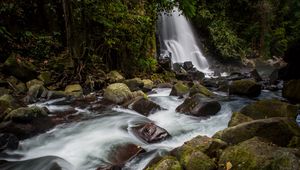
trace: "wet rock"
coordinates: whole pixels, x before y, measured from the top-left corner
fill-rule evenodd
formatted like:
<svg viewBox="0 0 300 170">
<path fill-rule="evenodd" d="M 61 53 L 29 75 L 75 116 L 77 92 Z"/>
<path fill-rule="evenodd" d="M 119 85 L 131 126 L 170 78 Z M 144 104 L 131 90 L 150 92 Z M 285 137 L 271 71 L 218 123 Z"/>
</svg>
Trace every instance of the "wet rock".
<svg viewBox="0 0 300 170">
<path fill-rule="evenodd" d="M 250 72 L 250 77 L 252 77 L 255 81 L 259 82 L 263 80 L 262 78 L 256 69 L 255 69 L 251 71 Z"/>
<path fill-rule="evenodd" d="M 197 117 L 204 116 L 211 116 L 216 114 L 221 109 L 221 105 L 217 101 L 205 98 L 203 98 L 203 96 L 199 94 L 197 94 L 193 96 L 186 99 L 183 104 L 179 105 L 176 109 L 177 112 L 180 112 L 188 115 L 199 116 Z"/>
<path fill-rule="evenodd" d="M 13 169 L 14 170 L 22 170 L 26 169 L 31 170 L 74 170 L 75 168 L 70 163 L 63 159 L 55 156 L 47 156 L 43 157 L 20 161 L 11 161 L 4 163 L 0 165 L 0 169 L 5 170 Z"/>
<path fill-rule="evenodd" d="M 287 146 L 292 138 L 295 136 L 300 136 L 300 129 L 294 119 L 290 118 L 275 117 L 275 118 L 264 119 L 256 120 L 249 122 L 243 123 L 226 129 L 222 131 L 217 132 L 212 138 L 217 138 L 222 140 L 228 143 L 233 145 L 249 139 L 255 136 L 261 137 L 271 142 L 280 146 Z"/>
<path fill-rule="evenodd" d="M 194 68 L 194 66 L 192 62 L 191 61 L 187 61 L 183 63 L 183 68 L 187 71 L 188 71 Z"/>
<path fill-rule="evenodd" d="M 213 97 L 214 95 L 213 93 L 204 86 L 198 83 L 195 84 L 191 87 L 189 96 L 191 97 L 192 96 L 198 93 L 199 93 L 207 97 Z"/>
<path fill-rule="evenodd" d="M 242 95 L 250 97 L 256 97 L 260 95 L 261 91 L 261 85 L 260 85 L 255 82 L 251 80 L 246 80 L 247 79 L 243 80 L 237 80 L 232 82 L 229 86 L 229 93 L 231 94 Z"/>
<path fill-rule="evenodd" d="M 278 147 L 259 137 L 256 137 L 245 141 L 235 146 L 229 147 L 224 151 L 220 158 L 219 162 L 219 166 L 226 165 L 227 162 L 231 162 L 233 169 L 267 169 L 276 170 L 280 169 L 291 170 L 300 169 L 300 163 L 298 155 L 299 150 L 295 149 L 285 148 Z M 227 168 L 223 166 L 225 169 Z"/>
<path fill-rule="evenodd" d="M 119 72 L 115 71 L 112 71 L 108 73 L 107 76 L 109 83 L 119 83 L 124 81 L 125 79 Z"/>
<path fill-rule="evenodd" d="M 43 73 L 42 71 L 38 77 L 39 81 L 40 80 L 46 85 L 50 84 L 52 81 L 52 76 L 51 72 L 47 71 L 44 71 Z"/>
<path fill-rule="evenodd" d="M 34 85 L 30 87 L 27 93 L 27 96 L 24 98 L 25 102 L 30 103 L 34 103 L 42 99 L 46 99 L 48 94 L 48 89 L 47 89 L 42 85 L 36 84 L 38 85 Z"/>
<path fill-rule="evenodd" d="M 147 168 L 146 170 L 182 170 L 182 168 L 179 162 L 175 157 L 170 156 L 166 156 L 164 157 L 157 163 Z"/>
<path fill-rule="evenodd" d="M 236 126 L 237 125 L 243 123 L 252 121 L 253 119 L 239 112 L 234 112 L 233 111 L 232 116 L 228 124 L 228 127 Z"/>
<path fill-rule="evenodd" d="M 230 75 L 226 77 L 227 80 L 232 81 L 241 80 L 247 78 L 247 76 L 239 72 L 234 72 L 230 73 Z"/>
<path fill-rule="evenodd" d="M 150 79 L 144 79 L 142 80 L 144 84 L 143 89 L 144 92 L 148 92 L 152 90 L 154 86 L 153 80 L 152 82 Z"/>
<path fill-rule="evenodd" d="M 105 89 L 104 94 L 104 99 L 108 100 L 117 104 L 120 104 L 125 102 L 133 97 L 133 95 L 132 93 L 126 84 L 122 83 L 115 83 L 110 85 Z"/>
<path fill-rule="evenodd" d="M 14 150 L 18 148 L 19 144 L 19 142 L 18 138 L 14 135 L 13 134 L 1 133 L 0 136 L 0 152 L 1 152 L 8 149 L 10 150 Z"/>
<path fill-rule="evenodd" d="M 37 75 L 35 66 L 31 63 L 23 59 L 20 58 L 22 57 L 18 54 L 12 53 L 7 59 L 4 64 L 3 70 L 6 74 L 11 75 L 25 82 L 34 79 Z"/>
<path fill-rule="evenodd" d="M 121 144 L 123 145 L 118 145 L 111 148 L 111 151 L 108 156 L 108 160 L 113 167 L 123 167 L 127 161 L 131 160 L 139 154 L 145 152 L 145 150 L 139 146 L 138 146 L 134 144 Z"/>
<path fill-rule="evenodd" d="M 47 98 L 48 100 L 57 99 L 69 96 L 63 91 L 48 91 Z"/>
<path fill-rule="evenodd" d="M 171 61 L 170 57 L 160 57 L 158 61 L 158 65 L 159 64 L 161 69 L 163 70 L 170 71 L 171 69 Z"/>
<path fill-rule="evenodd" d="M 20 106 L 16 103 L 16 102 L 14 98 L 10 95 L 7 94 L 0 97 L 0 123 L 2 119 L 4 119 L 7 114 L 8 113 L 12 110 Z"/>
<path fill-rule="evenodd" d="M 30 87 L 37 85 L 42 85 L 43 87 L 44 83 L 44 82 L 41 81 L 36 79 L 32 79 L 34 80 L 31 80 L 27 82 L 26 83 L 27 88 L 30 89 Z"/>
<path fill-rule="evenodd" d="M 188 71 L 189 79 L 191 81 L 195 80 L 196 81 L 200 81 L 204 79 L 205 78 L 205 74 L 202 72 L 195 69 L 192 69 Z"/>
<path fill-rule="evenodd" d="M 7 121 L 12 120 L 13 122 L 24 123 L 30 122 L 37 118 L 47 117 L 48 114 L 46 110 L 42 108 L 37 107 L 33 106 L 35 107 L 22 107 L 12 111 L 6 116 L 4 120 Z"/>
<path fill-rule="evenodd" d="M 78 84 L 74 84 L 66 86 L 65 91 L 66 94 L 76 97 L 81 97 L 83 95 L 83 91 L 82 87 Z"/>
<path fill-rule="evenodd" d="M 188 92 L 189 94 L 189 87 L 185 85 L 181 82 L 179 82 L 175 84 L 172 88 L 170 95 L 173 96 L 182 96 L 187 94 Z"/>
<path fill-rule="evenodd" d="M 135 91 L 140 90 L 143 88 L 144 84 L 144 82 L 139 78 L 135 78 L 133 79 L 125 80 L 124 83 L 128 86 L 131 91 Z"/>
<path fill-rule="evenodd" d="M 9 76 L 11 77 L 7 78 L 7 82 L 13 89 L 16 93 L 26 93 L 27 89 L 25 84 L 14 77 L 13 76 Z"/>
<path fill-rule="evenodd" d="M 183 64 L 181 63 L 174 63 L 173 66 L 173 70 L 176 72 L 182 72 L 182 70 L 186 71 L 183 69 Z"/>
<path fill-rule="evenodd" d="M 141 98 L 139 99 L 133 103 L 132 108 L 134 110 L 139 113 L 144 115 L 147 116 L 157 111 L 162 109 L 159 105 L 145 98 Z"/>
<path fill-rule="evenodd" d="M 169 133 L 164 129 L 158 126 L 153 123 L 149 122 L 151 123 L 146 123 L 132 128 L 132 132 L 138 137 L 142 139 L 144 141 L 148 143 L 154 143 L 162 141 L 170 137 Z"/>
<path fill-rule="evenodd" d="M 296 80 L 291 80 L 285 83 L 284 84 L 283 90 L 282 92 L 282 96 L 286 98 L 291 101 L 299 103 L 300 101 L 300 79 Z"/>
<path fill-rule="evenodd" d="M 157 88 L 171 88 L 174 86 L 172 84 L 168 83 L 161 83 L 157 85 Z"/>
</svg>

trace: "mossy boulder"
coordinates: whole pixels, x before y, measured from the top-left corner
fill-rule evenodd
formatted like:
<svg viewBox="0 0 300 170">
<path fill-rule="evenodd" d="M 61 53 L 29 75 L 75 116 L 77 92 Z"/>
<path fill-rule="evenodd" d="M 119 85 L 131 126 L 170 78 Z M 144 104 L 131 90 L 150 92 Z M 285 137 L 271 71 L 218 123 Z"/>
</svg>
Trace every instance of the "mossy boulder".
<svg viewBox="0 0 300 170">
<path fill-rule="evenodd" d="M 13 109 L 18 107 L 19 106 L 15 103 L 15 99 L 10 95 L 9 94 L 5 94 L 0 97 L 0 121 L 5 117 L 7 113 L 8 113 Z"/>
<path fill-rule="evenodd" d="M 261 92 L 261 85 L 252 80 L 245 79 L 243 80 L 236 80 L 232 82 L 229 86 L 229 92 L 230 94 L 243 95 L 241 96 L 255 97 L 259 96 Z"/>
<path fill-rule="evenodd" d="M 33 103 L 37 102 L 41 99 L 46 99 L 48 94 L 48 89 L 46 89 L 43 85 L 39 84 L 38 84 L 31 86 L 28 91 L 27 94 L 27 95 L 24 100 L 25 100 L 25 102 L 29 103 Z"/>
<path fill-rule="evenodd" d="M 221 107 L 220 103 L 215 100 L 210 99 L 206 98 L 203 98 L 201 94 L 197 94 L 193 96 L 186 99 L 183 104 L 179 105 L 176 109 L 177 112 L 180 112 L 188 115 L 199 116 L 209 116 L 214 115 L 218 112 L 220 111 Z"/>
<path fill-rule="evenodd" d="M 300 136 L 300 129 L 298 125 L 294 119 L 285 117 L 276 117 L 272 118 L 256 120 L 250 122 L 242 123 L 236 126 L 230 127 L 216 133 L 213 137 L 214 138 L 220 139 L 232 145 L 234 145 L 246 140 L 247 140 L 256 136 L 264 138 L 271 142 L 280 146 L 287 146 L 292 138 L 295 136 Z"/>
<path fill-rule="evenodd" d="M 144 84 L 143 89 L 143 91 L 148 92 L 152 90 L 154 86 L 154 84 L 152 80 L 148 79 L 144 79 L 142 80 Z"/>
<path fill-rule="evenodd" d="M 115 71 L 112 71 L 108 73 L 107 76 L 109 83 L 119 83 L 124 81 L 125 79 L 119 72 Z"/>
<path fill-rule="evenodd" d="M 287 82 L 285 82 L 283 87 L 282 96 L 286 98 L 291 101 L 299 103 L 300 101 L 300 79 L 296 79 L 298 80 L 291 80 Z"/>
<path fill-rule="evenodd" d="M 297 112 L 299 107 L 291 104 L 274 99 L 269 99 L 267 100 L 263 100 L 255 102 L 244 107 L 240 110 L 241 113 L 253 119 L 261 119 L 273 117 L 286 117 L 297 118 L 295 117 L 299 114 Z"/>
<path fill-rule="evenodd" d="M 27 82 L 26 83 L 27 88 L 30 89 L 31 86 L 38 85 L 44 85 L 44 82 L 36 79 L 32 79 L 34 80 L 31 80 Z"/>
<path fill-rule="evenodd" d="M 46 85 L 50 84 L 52 81 L 52 76 L 51 72 L 47 71 L 43 71 L 45 72 L 41 72 L 38 77 L 38 79 L 42 81 Z"/>
<path fill-rule="evenodd" d="M 37 74 L 36 69 L 36 67 L 31 63 L 26 60 L 23 59 L 22 60 L 20 55 L 15 53 L 12 53 L 7 59 L 4 64 L 3 70 L 6 74 L 11 75 L 25 82 L 35 78 Z"/>
<path fill-rule="evenodd" d="M 132 104 L 132 109 L 141 114 L 147 116 L 155 112 L 156 111 L 163 109 L 157 104 L 153 102 L 146 98 L 143 97 L 139 99 Z"/>
<path fill-rule="evenodd" d="M 14 91 L 17 93 L 26 93 L 27 89 L 25 83 L 24 83 L 20 81 L 16 78 L 12 76 L 11 76 L 6 80 L 10 85 L 11 86 L 12 86 Z"/>
<path fill-rule="evenodd" d="M 47 111 L 45 109 L 37 107 L 23 107 L 19 108 L 10 112 L 5 118 L 5 122 L 6 121 L 12 120 L 13 122 L 24 123 L 30 122 L 34 120 L 33 119 L 44 117 L 47 117 L 48 115 Z"/>
<path fill-rule="evenodd" d="M 124 83 L 128 86 L 131 91 L 135 91 L 140 90 L 143 88 L 144 84 L 144 82 L 139 78 L 135 78 L 133 79 L 129 79 L 124 81 Z"/>
<path fill-rule="evenodd" d="M 147 168 L 146 170 L 182 170 L 182 168 L 179 162 L 175 157 L 170 156 L 166 156 L 164 157 L 157 163 Z"/>
<path fill-rule="evenodd" d="M 252 121 L 253 119 L 239 112 L 233 112 L 230 120 L 228 124 L 229 127 L 235 126 L 239 124 Z"/>
<path fill-rule="evenodd" d="M 231 170 L 237 170 L 241 169 L 246 170 L 253 170 L 255 169 L 260 170 L 264 170 L 268 169 L 273 170 L 291 170 L 300 169 L 300 162 L 298 152 L 300 150 L 294 149 L 277 147 L 277 146 L 264 140 L 263 138 L 254 137 L 239 144 L 235 146 L 229 147 L 225 149 L 219 160 L 219 168 L 222 169 L 222 167 L 226 169 L 225 165 L 230 162 L 232 166 Z"/>
<path fill-rule="evenodd" d="M 66 94 L 69 95 L 76 97 L 81 97 L 83 94 L 83 90 L 81 86 L 82 85 L 77 84 L 74 84 L 66 86 L 65 91 Z"/>
<path fill-rule="evenodd" d="M 104 99 L 105 99 L 117 104 L 120 104 L 125 102 L 133 97 L 133 95 L 132 93 L 126 84 L 122 83 L 115 83 L 110 85 L 105 89 L 104 94 Z"/>
<path fill-rule="evenodd" d="M 184 82 L 179 82 L 175 84 L 172 88 L 170 95 L 173 96 L 181 96 L 185 95 L 189 93 L 189 87 L 184 84 L 182 83 Z"/>
<path fill-rule="evenodd" d="M 192 96 L 198 93 L 203 95 L 207 97 L 213 97 L 214 95 L 213 93 L 204 86 L 198 83 L 196 84 L 195 84 L 191 87 L 190 92 L 190 94 L 188 95 Z"/>
</svg>

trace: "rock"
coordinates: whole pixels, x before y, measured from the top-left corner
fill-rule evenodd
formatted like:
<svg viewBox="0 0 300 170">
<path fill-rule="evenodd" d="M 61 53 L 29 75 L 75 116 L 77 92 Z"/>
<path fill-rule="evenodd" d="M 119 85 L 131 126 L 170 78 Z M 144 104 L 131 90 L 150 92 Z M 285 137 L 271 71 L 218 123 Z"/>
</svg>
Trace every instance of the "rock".
<svg viewBox="0 0 300 170">
<path fill-rule="evenodd" d="M 275 117 L 290 117 L 294 119 L 296 119 L 296 118 L 298 114 L 298 107 L 294 105 L 292 105 L 288 103 L 282 102 L 278 100 L 274 99 L 269 99 L 265 100 L 257 101 L 244 107 L 240 110 L 240 113 L 253 119 L 261 119 Z"/>
<path fill-rule="evenodd" d="M 155 164 L 150 167 L 149 167 L 145 170 L 182 170 L 182 168 L 179 162 L 175 157 L 170 156 L 166 156 L 162 158 L 159 162 Z"/>
<path fill-rule="evenodd" d="M 52 82 L 51 77 L 52 79 L 52 75 L 51 72 L 47 71 L 44 71 L 43 73 L 42 71 L 38 77 L 38 79 L 42 81 L 46 85 L 50 84 Z"/>
<path fill-rule="evenodd" d="M 15 135 L 11 134 L 1 133 L 0 136 L 0 152 L 1 152 L 8 149 L 10 150 L 14 150 L 18 148 L 19 144 L 19 140 L 18 139 Z"/>
<path fill-rule="evenodd" d="M 243 74 L 239 72 L 233 72 L 231 73 L 230 74 L 230 75 L 226 77 L 227 80 L 232 81 L 241 80 L 246 78 L 248 77 Z"/>
<path fill-rule="evenodd" d="M 202 85 L 198 83 L 195 84 L 191 87 L 189 96 L 191 97 L 192 96 L 198 93 L 202 94 L 207 97 L 211 97 L 215 96 L 212 92 Z"/>
<path fill-rule="evenodd" d="M 158 61 L 158 65 L 159 64 L 161 69 L 163 70 L 170 71 L 171 69 L 171 61 L 170 56 L 166 57 L 160 57 Z"/>
<path fill-rule="evenodd" d="M 67 97 L 67 94 L 63 91 L 48 91 L 47 98 L 47 100 L 57 99 L 60 98 Z"/>
<path fill-rule="evenodd" d="M 221 105 L 217 101 L 205 98 L 203 98 L 203 96 L 199 94 L 197 94 L 193 96 L 186 99 L 183 104 L 179 105 L 176 109 L 177 112 L 180 112 L 188 115 L 199 116 L 197 117 L 204 116 L 211 116 L 216 114 L 221 109 Z"/>
<path fill-rule="evenodd" d="M 124 81 L 125 79 L 119 72 L 115 71 L 112 71 L 107 74 L 107 75 L 109 83 L 119 83 Z"/>
<path fill-rule="evenodd" d="M 298 80 L 291 80 L 285 83 L 284 84 L 283 90 L 282 92 L 282 96 L 286 98 L 291 101 L 299 103 L 300 101 L 300 79 L 296 79 Z"/>
<path fill-rule="evenodd" d="M 136 144 L 132 144 L 128 143 L 130 144 L 125 144 L 114 146 L 110 149 L 110 154 L 109 152 L 108 159 L 110 163 L 111 163 L 113 167 L 123 167 L 127 161 L 131 160 L 139 154 L 143 152 L 145 152 L 145 150 L 139 146 L 135 145 Z"/>
<path fill-rule="evenodd" d="M 294 136 L 290 141 L 288 145 L 288 147 L 293 148 L 300 148 L 300 137 L 298 136 Z"/>
<path fill-rule="evenodd" d="M 32 170 L 73 170 L 76 168 L 75 167 L 65 160 L 61 158 L 54 156 L 44 156 L 46 157 L 41 157 L 27 160 L 17 161 L 11 161 L 0 164 L 0 169 L 5 170 L 13 169 L 14 170 L 21 170 L 25 169 Z"/>
<path fill-rule="evenodd" d="M 207 155 L 200 151 L 194 150 L 189 153 L 185 153 L 183 154 L 181 159 L 180 160 L 181 163 L 184 168 L 184 169 L 189 170 L 213 170 L 217 167 L 213 160 L 208 157 Z"/>
<path fill-rule="evenodd" d="M 172 88 L 170 95 L 173 96 L 182 96 L 188 93 L 189 91 L 189 87 L 185 85 L 181 82 L 179 82 L 175 84 Z"/>
<path fill-rule="evenodd" d="M 144 79 L 142 80 L 144 84 L 143 89 L 144 92 L 148 92 L 152 90 L 154 86 L 154 83 L 149 79 Z"/>
<path fill-rule="evenodd" d="M 228 124 L 228 127 L 236 126 L 237 125 L 243 123 L 252 121 L 253 119 L 239 112 L 233 112 L 232 116 Z"/>
<path fill-rule="evenodd" d="M 13 122 L 24 123 L 30 122 L 34 119 L 38 118 L 47 117 L 48 115 L 47 111 L 44 109 L 37 107 L 33 106 L 35 107 L 25 107 L 19 108 L 10 112 L 5 118 L 5 122 L 6 121 L 12 120 Z"/>
<path fill-rule="evenodd" d="M 0 97 L 0 123 L 1 121 L 1 120 L 5 118 L 6 114 L 10 112 L 12 110 L 18 107 L 18 104 L 16 104 L 15 99 L 10 95 L 7 94 Z"/>
<path fill-rule="evenodd" d="M 28 122 L 18 122 L 10 121 L 4 122 L 0 124 L 0 133 L 9 133 L 14 134 L 17 138 L 21 140 L 26 139 L 30 137 L 32 137 L 38 134 L 43 133 L 50 129 L 54 127 L 55 125 L 49 117 L 36 117 L 38 118 L 34 118 L 32 121 Z"/>
<path fill-rule="evenodd" d="M 162 141 L 170 137 L 169 133 L 164 129 L 158 126 L 151 122 L 150 123 L 146 123 L 141 125 L 135 126 L 137 127 L 132 127 L 132 131 L 136 136 L 140 138 L 144 141 L 148 143 L 154 143 Z"/>
<path fill-rule="evenodd" d="M 135 91 L 140 90 L 142 89 L 144 85 L 143 81 L 139 78 L 135 78 L 133 79 L 125 80 L 124 83 L 128 86 L 131 91 Z"/>
<path fill-rule="evenodd" d="M 189 80 L 191 81 L 195 80 L 196 81 L 200 81 L 204 79 L 205 78 L 205 74 L 204 73 L 199 71 L 195 69 L 193 70 L 194 69 L 188 71 Z"/>
<path fill-rule="evenodd" d="M 31 80 L 27 82 L 26 83 L 27 88 L 30 89 L 31 86 L 38 85 L 42 85 L 43 87 L 44 83 L 44 82 L 41 81 L 36 79 L 32 79 L 34 80 Z"/>
<path fill-rule="evenodd" d="M 40 100 L 41 99 L 46 99 L 48 94 L 48 89 L 47 89 L 42 85 L 36 84 L 38 85 L 34 85 L 30 87 L 27 93 L 27 96 L 24 98 L 25 102 L 30 103 L 34 103 Z"/>
<path fill-rule="evenodd" d="M 278 147 L 270 143 L 261 138 L 257 137 L 250 139 L 239 144 L 235 146 L 230 147 L 226 148 L 220 158 L 219 163 L 220 166 L 225 165 L 229 161 L 232 165 L 232 169 L 256 169 L 287 170 L 291 170 L 300 169 L 300 163 L 298 155 L 299 151 L 300 150 L 285 148 Z"/>
<path fill-rule="evenodd" d="M 143 91 L 139 90 L 137 91 L 132 92 L 132 98 L 142 97 L 143 98 L 148 99 L 147 93 L 146 95 Z"/>
<path fill-rule="evenodd" d="M 256 69 L 255 69 L 250 72 L 250 78 L 251 76 L 254 80 L 255 78 L 255 81 L 259 82 L 263 80 L 262 78 Z"/>
<path fill-rule="evenodd" d="M 157 85 L 157 88 L 171 88 L 174 86 L 172 84 L 168 83 L 161 83 Z"/>
<path fill-rule="evenodd" d="M 133 95 L 132 93 L 126 84 L 122 83 L 114 83 L 116 84 L 112 84 L 107 87 L 104 92 L 104 99 L 108 100 L 117 104 L 120 104 L 125 102 L 133 97 Z"/>
<path fill-rule="evenodd" d="M 228 143 L 233 145 L 249 139 L 255 136 L 261 137 L 271 142 L 280 146 L 287 146 L 292 138 L 292 137 L 296 136 L 300 136 L 300 129 L 294 119 L 290 118 L 275 117 L 275 118 L 264 119 L 256 120 L 249 122 L 243 123 L 233 127 L 227 128 L 222 131 L 217 132 L 212 138 L 217 138 L 222 140 Z"/>
<path fill-rule="evenodd" d="M 184 71 L 183 66 L 183 64 L 181 63 L 174 63 L 173 66 L 173 70 L 176 72 L 181 72 L 183 68 Z"/>
<path fill-rule="evenodd" d="M 69 95 L 76 97 L 81 97 L 83 95 L 83 91 L 82 87 L 78 84 L 74 84 L 66 86 L 65 91 L 66 94 Z"/>
<path fill-rule="evenodd" d="M 37 74 L 35 70 L 36 70 L 35 66 L 31 63 L 21 58 L 19 54 L 12 53 L 7 59 L 4 64 L 3 70 L 6 74 L 11 75 L 25 82 L 31 80 L 35 78 Z"/>
<path fill-rule="evenodd" d="M 192 69 L 193 69 L 194 66 L 192 62 L 190 61 L 186 61 L 185 63 L 184 61 L 183 68 L 187 71 L 188 71 Z"/>
<path fill-rule="evenodd" d="M 25 84 L 14 77 L 12 76 L 10 76 L 7 80 L 7 81 L 16 93 L 26 93 L 27 89 Z"/>
<path fill-rule="evenodd" d="M 144 98 L 140 98 L 140 99 L 133 103 L 132 108 L 132 109 L 141 114 L 147 116 L 150 114 L 151 114 L 157 111 L 162 109 L 159 105 L 149 100 Z"/>
<path fill-rule="evenodd" d="M 261 85 L 260 85 L 255 82 L 251 80 L 246 80 L 247 79 L 243 80 L 237 80 L 232 82 L 229 86 L 229 93 L 231 94 L 242 95 L 250 97 L 256 97 L 260 95 L 261 91 Z"/>
</svg>

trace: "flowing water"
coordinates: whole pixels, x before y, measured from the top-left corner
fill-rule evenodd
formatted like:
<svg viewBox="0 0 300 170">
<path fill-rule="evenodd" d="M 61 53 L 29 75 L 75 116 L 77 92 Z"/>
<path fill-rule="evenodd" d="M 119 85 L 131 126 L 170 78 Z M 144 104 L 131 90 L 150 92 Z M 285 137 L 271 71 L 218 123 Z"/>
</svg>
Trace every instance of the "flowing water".
<svg viewBox="0 0 300 170">
<path fill-rule="evenodd" d="M 100 165 L 109 161 L 108 157 L 110 153 L 117 145 L 129 143 L 135 144 L 144 148 L 147 152 L 138 156 L 126 164 L 123 169 L 137 170 L 142 169 L 155 157 L 182 145 L 184 142 L 189 140 L 198 135 L 203 135 L 212 136 L 214 133 L 227 127 L 228 122 L 230 119 L 232 111 L 236 111 L 245 105 L 253 101 L 249 99 L 235 97 L 230 100 L 221 101 L 222 108 L 217 115 L 204 119 L 185 115 L 176 112 L 174 109 L 184 101 L 173 96 L 169 96 L 171 89 L 154 89 L 157 93 L 149 96 L 151 100 L 157 103 L 166 109 L 155 113 L 147 117 L 143 116 L 132 110 L 118 107 L 105 111 L 101 114 L 95 113 L 87 109 L 78 109 L 78 111 L 86 115 L 86 119 L 80 122 L 68 123 L 59 125 L 53 129 L 45 133 L 29 139 L 22 141 L 18 150 L 8 154 L 16 154 L 20 155 L 21 159 L 7 159 L 12 161 L 29 160 L 34 158 L 38 158 L 50 156 L 57 156 L 67 161 L 71 164 L 67 169 L 87 170 L 92 169 L 96 169 Z M 130 128 L 136 124 L 142 122 L 149 122 L 152 121 L 157 125 L 162 127 L 168 131 L 172 137 L 162 142 L 151 144 L 147 144 L 140 140 L 136 136 L 132 134 Z M 71 106 L 55 106 L 52 101 L 51 102 L 36 104 L 38 106 L 46 106 L 51 110 L 65 110 Z M 278 97 L 275 93 L 263 92 L 261 98 L 271 98 Z M 28 165 L 23 165 L 22 169 L 26 169 Z M 217 93 L 220 95 L 227 95 L 223 93 Z M 34 170 L 38 169 L 30 168 Z"/>
<path fill-rule="evenodd" d="M 186 61 L 191 61 L 198 70 L 207 73 L 211 72 L 209 69 L 209 65 L 207 60 L 204 56 L 198 45 L 194 35 L 191 23 L 187 19 L 184 15 L 182 15 L 178 8 L 174 8 L 173 12 L 166 14 L 162 13 L 160 17 L 158 22 L 160 35 L 161 45 L 162 51 L 169 53 L 171 53 L 171 57 L 172 63 L 182 63 Z"/>
</svg>

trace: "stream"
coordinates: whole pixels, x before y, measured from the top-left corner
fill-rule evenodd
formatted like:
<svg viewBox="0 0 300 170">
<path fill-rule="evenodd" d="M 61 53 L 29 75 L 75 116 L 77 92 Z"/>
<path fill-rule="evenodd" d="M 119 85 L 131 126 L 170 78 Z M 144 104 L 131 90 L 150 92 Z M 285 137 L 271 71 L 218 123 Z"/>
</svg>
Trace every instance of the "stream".
<svg viewBox="0 0 300 170">
<path fill-rule="evenodd" d="M 218 131 L 226 128 L 231 116 L 232 112 L 237 111 L 245 105 L 255 101 L 251 99 L 234 96 L 232 96 L 227 100 L 220 101 L 222 107 L 217 115 L 206 118 L 193 117 L 175 112 L 176 107 L 182 103 L 184 99 L 180 99 L 174 96 L 169 96 L 171 89 L 166 88 L 164 89 L 153 89 L 157 93 L 149 95 L 149 99 L 166 109 L 154 113 L 147 117 L 143 116 L 132 110 L 117 107 L 107 110 L 100 114 L 90 111 L 88 106 L 85 110 L 76 108 L 78 112 L 76 114 L 80 113 L 86 115 L 82 121 L 62 124 L 47 132 L 21 142 L 18 150 L 12 152 L 8 152 L 9 155 L 19 155 L 18 158 L 6 158 L 6 160 L 13 161 L 27 160 L 50 156 L 56 156 L 62 158 L 68 162 L 57 163 L 65 169 L 88 170 L 96 169 L 101 165 L 109 162 L 108 158 L 114 148 L 119 145 L 128 143 L 137 145 L 146 150 L 146 152 L 127 162 L 123 169 L 130 170 L 137 170 L 145 168 L 152 159 L 182 145 L 185 142 L 199 135 L 205 135 L 210 137 Z M 151 144 L 146 144 L 134 135 L 131 131 L 131 127 L 140 122 L 149 122 L 152 121 L 157 125 L 167 130 L 172 137 L 162 142 Z M 53 105 L 54 101 L 49 101 L 45 103 L 36 103 L 37 106 L 46 106 L 50 110 L 65 110 L 69 108 L 67 105 L 63 106 Z M 267 91 L 263 91 L 259 98 L 280 98 L 279 92 L 275 93 Z M 39 166 L 29 168 L 33 170 L 46 167 L 48 162 L 39 161 Z M 214 92 L 219 95 L 225 96 L 228 94 L 220 92 Z M 28 169 L 28 165 L 24 164 L 23 168 Z"/>
</svg>

